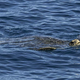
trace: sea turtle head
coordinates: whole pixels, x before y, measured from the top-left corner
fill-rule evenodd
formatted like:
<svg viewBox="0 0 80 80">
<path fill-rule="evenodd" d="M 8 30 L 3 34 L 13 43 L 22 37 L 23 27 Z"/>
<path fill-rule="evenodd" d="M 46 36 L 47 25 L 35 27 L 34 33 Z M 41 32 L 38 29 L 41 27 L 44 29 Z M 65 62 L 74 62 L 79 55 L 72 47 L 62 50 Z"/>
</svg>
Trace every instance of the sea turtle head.
<svg viewBox="0 0 80 80">
<path fill-rule="evenodd" d="M 80 45 L 80 40 L 79 39 L 75 39 L 73 40 L 68 44 L 71 46 L 76 46 Z"/>
</svg>

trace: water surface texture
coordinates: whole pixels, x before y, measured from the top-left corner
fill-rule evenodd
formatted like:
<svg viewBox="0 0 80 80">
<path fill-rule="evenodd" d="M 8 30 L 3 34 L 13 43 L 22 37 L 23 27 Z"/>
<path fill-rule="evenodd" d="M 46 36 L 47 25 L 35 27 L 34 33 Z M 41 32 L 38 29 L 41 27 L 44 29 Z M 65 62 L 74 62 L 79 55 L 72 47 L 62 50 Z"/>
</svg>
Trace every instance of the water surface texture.
<svg viewBox="0 0 80 80">
<path fill-rule="evenodd" d="M 23 39 L 22 38 L 22 37 L 33 36 L 48 36 L 59 39 L 66 40 L 71 40 L 77 38 L 78 35 L 79 37 L 80 31 L 80 0 L 0 0 L 0 40 L 6 41 L 6 39 L 8 40 L 12 39 L 15 41 L 14 37 L 15 38 Z M 26 46 L 22 47 L 15 45 L 4 44 L 0 44 L 0 80 L 80 80 L 80 49 L 70 48 L 53 50 L 49 51 L 39 51 L 27 49 Z"/>
</svg>

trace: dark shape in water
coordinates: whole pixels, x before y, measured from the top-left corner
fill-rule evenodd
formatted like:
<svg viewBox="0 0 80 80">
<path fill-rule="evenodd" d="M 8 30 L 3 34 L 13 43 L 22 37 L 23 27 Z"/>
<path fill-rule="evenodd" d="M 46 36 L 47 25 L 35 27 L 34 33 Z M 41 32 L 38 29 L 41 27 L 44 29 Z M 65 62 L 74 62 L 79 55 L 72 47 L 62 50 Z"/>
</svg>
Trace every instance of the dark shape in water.
<svg viewBox="0 0 80 80">
<path fill-rule="evenodd" d="M 75 39 L 71 41 L 66 41 L 53 38 L 49 37 L 43 37 L 35 36 L 31 36 L 29 37 L 15 38 L 8 39 L 4 39 L 1 41 L 0 39 L 0 44 L 14 45 L 17 45 L 19 47 L 27 47 L 28 49 L 39 50 L 49 50 L 62 49 L 67 48 L 71 46 L 76 46 L 80 45 L 80 41 L 77 39 Z"/>
</svg>

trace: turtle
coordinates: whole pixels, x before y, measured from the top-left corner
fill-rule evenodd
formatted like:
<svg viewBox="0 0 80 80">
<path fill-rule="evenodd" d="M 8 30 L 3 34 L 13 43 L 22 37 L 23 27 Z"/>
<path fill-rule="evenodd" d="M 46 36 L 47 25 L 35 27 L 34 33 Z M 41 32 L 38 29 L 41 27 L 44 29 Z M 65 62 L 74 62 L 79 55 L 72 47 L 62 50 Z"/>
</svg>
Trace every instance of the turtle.
<svg viewBox="0 0 80 80">
<path fill-rule="evenodd" d="M 75 46 L 79 46 L 80 45 L 80 41 L 77 39 L 72 40 L 70 43 L 69 41 L 69 46 L 74 47 Z M 56 47 L 46 47 L 42 48 L 37 49 L 39 50 L 54 50 L 58 48 Z"/>
<path fill-rule="evenodd" d="M 62 49 L 70 47 L 75 47 L 80 45 L 80 40 L 79 39 L 75 39 L 70 41 L 66 40 L 62 40 L 49 37 L 36 37 L 36 38 L 39 42 L 39 39 L 41 43 L 38 44 L 44 44 L 42 46 L 35 50 L 49 50 Z"/>
<path fill-rule="evenodd" d="M 69 47 L 79 46 L 80 44 L 80 40 L 79 39 L 75 39 L 70 41 L 66 40 L 62 40 L 50 37 L 46 36 L 28 36 L 28 37 L 14 38 L 2 39 L 0 40 L 0 44 L 5 44 L 3 45 L 7 44 L 8 46 L 11 45 L 16 45 L 18 47 L 27 47 L 28 49 L 37 50 L 50 50 L 61 49 Z"/>
</svg>

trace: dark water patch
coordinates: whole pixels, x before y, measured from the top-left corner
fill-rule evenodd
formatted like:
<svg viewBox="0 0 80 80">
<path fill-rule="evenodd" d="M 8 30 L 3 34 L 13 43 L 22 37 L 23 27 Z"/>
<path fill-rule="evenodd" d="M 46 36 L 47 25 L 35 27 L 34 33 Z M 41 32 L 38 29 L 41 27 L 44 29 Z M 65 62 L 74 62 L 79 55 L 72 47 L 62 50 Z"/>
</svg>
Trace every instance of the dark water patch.
<svg viewBox="0 0 80 80">
<path fill-rule="evenodd" d="M 80 10 L 76 9 L 73 9 L 72 11 L 78 14 L 80 13 Z"/>
<path fill-rule="evenodd" d="M 7 8 L 15 6 L 16 4 L 8 2 L 0 2 L 0 8 Z"/>
<path fill-rule="evenodd" d="M 63 17 L 72 17 L 72 15 L 68 14 L 70 15 L 62 13 L 61 13 L 57 13 L 52 16 Z"/>
<path fill-rule="evenodd" d="M 23 17 L 13 16 L 2 16 L 4 17 L 0 17 L 2 20 L 7 20 L 12 21 L 10 20 L 17 21 L 21 21 L 25 18 L 22 16 Z M 23 22 L 24 22 L 24 21 L 23 20 Z"/>
<path fill-rule="evenodd" d="M 21 3 L 27 1 L 25 0 L 13 0 L 11 1 L 20 2 Z"/>
<path fill-rule="evenodd" d="M 80 2 L 79 1 L 75 1 L 76 6 L 79 6 L 80 8 Z"/>
</svg>

